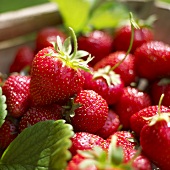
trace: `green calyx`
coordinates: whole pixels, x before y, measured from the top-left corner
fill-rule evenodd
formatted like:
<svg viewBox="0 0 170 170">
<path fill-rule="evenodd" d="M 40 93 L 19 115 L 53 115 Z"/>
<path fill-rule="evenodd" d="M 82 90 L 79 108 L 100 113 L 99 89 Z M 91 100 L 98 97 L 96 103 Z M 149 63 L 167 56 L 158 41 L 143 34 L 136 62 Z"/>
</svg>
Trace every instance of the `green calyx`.
<svg viewBox="0 0 170 170">
<path fill-rule="evenodd" d="M 71 123 L 71 119 L 70 118 L 75 116 L 75 110 L 82 106 L 83 105 L 79 103 L 75 103 L 74 101 L 74 97 L 72 97 L 72 99 L 71 97 L 67 103 L 67 105 L 63 106 L 62 105 L 63 110 L 62 114 L 65 119 L 68 123 Z"/>
<path fill-rule="evenodd" d="M 97 146 L 95 147 L 91 150 L 82 151 L 78 151 L 79 154 L 82 155 L 85 159 L 79 164 L 79 168 L 82 169 L 84 169 L 92 165 L 94 165 L 98 168 L 96 169 L 102 170 L 109 169 L 118 168 L 126 170 L 132 170 L 132 161 L 135 159 L 133 159 L 126 163 L 123 163 L 124 157 L 123 151 L 122 147 L 120 147 L 116 145 L 117 141 L 117 136 L 115 135 L 113 135 L 111 142 L 109 146 L 109 149 L 107 153 L 107 151 L 102 149 L 101 147 Z"/>
<path fill-rule="evenodd" d="M 109 65 L 103 68 L 99 69 L 93 73 L 93 79 L 96 79 L 101 77 L 105 79 L 107 83 L 107 84 L 110 88 L 111 85 L 115 85 L 115 86 L 120 84 L 121 83 L 120 76 L 121 75 L 117 74 L 113 71 L 112 71 L 110 66 Z"/>
<path fill-rule="evenodd" d="M 71 39 L 69 36 L 62 44 L 62 42 L 59 36 L 57 36 L 57 43 L 52 42 L 53 45 L 57 52 L 57 54 L 52 54 L 52 55 L 57 57 L 61 59 L 65 65 L 66 65 L 76 70 L 76 69 L 80 68 L 86 71 L 90 71 L 88 64 L 93 58 L 90 56 L 88 52 L 81 50 L 77 50 L 78 46 L 77 45 L 77 39 L 73 29 L 70 26 L 69 28 L 70 32 L 73 39 L 73 42 L 74 48 L 72 53 L 72 46 Z M 86 56 L 88 56 L 87 60 L 83 60 L 82 58 Z"/>
<path fill-rule="evenodd" d="M 170 113 L 169 112 L 161 113 L 161 104 L 164 97 L 164 94 L 162 94 L 160 98 L 158 106 L 158 110 L 157 114 L 151 117 L 144 117 L 142 118 L 149 121 L 149 125 L 151 126 L 155 124 L 156 124 L 156 122 L 163 120 L 164 120 L 168 123 L 166 124 L 170 123 Z"/>
</svg>

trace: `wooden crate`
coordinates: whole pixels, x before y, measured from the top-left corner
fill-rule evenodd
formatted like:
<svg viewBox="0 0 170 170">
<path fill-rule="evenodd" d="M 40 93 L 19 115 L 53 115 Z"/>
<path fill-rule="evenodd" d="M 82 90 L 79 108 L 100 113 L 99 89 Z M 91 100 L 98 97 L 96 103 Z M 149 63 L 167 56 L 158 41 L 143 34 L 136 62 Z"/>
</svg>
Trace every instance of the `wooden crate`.
<svg viewBox="0 0 170 170">
<path fill-rule="evenodd" d="M 58 9 L 57 5 L 53 3 L 48 3 L 32 7 L 31 7 L 16 11 L 0 14 L 0 72 L 7 73 L 9 66 L 13 60 L 15 54 L 18 47 L 25 44 L 32 46 L 34 46 L 34 39 L 37 31 L 46 26 L 54 26 L 62 23 L 62 21 Z M 121 0 L 128 6 L 130 10 L 133 10 L 137 12 L 141 18 L 145 18 L 152 14 L 156 14 L 157 20 L 154 25 L 155 35 L 155 39 L 159 40 L 163 40 L 165 42 L 170 44 L 169 32 L 170 28 L 170 5 L 162 3 L 158 3 L 153 0 L 146 0 L 148 1 L 142 0 Z"/>
</svg>

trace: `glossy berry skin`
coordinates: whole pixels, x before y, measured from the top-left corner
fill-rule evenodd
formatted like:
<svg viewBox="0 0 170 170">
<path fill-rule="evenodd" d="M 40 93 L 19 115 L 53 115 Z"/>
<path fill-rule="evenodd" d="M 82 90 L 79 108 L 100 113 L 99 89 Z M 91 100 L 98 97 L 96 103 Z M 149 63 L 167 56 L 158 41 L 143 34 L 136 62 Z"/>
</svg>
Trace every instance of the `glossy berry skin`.
<svg viewBox="0 0 170 170">
<path fill-rule="evenodd" d="M 96 134 L 101 137 L 105 139 L 106 139 L 111 135 L 115 133 L 117 130 L 118 132 L 119 125 L 120 127 L 120 121 L 118 116 L 113 110 L 109 109 L 107 120 L 105 122 L 104 126 L 98 130 L 95 134 Z"/>
<path fill-rule="evenodd" d="M 56 38 L 57 36 L 61 36 L 60 37 L 63 42 L 66 38 L 66 34 L 58 28 L 54 27 L 46 27 L 38 31 L 36 38 L 36 52 L 37 52 L 46 47 L 50 47 L 49 46 L 53 47 L 51 43 L 52 42 L 56 42 L 57 39 Z"/>
<path fill-rule="evenodd" d="M 88 63 L 92 66 L 97 62 L 101 60 L 102 58 L 106 56 L 110 53 L 111 53 L 112 49 L 112 40 L 113 42 L 111 35 L 103 31 L 95 30 L 86 35 L 79 36 L 78 39 L 78 49 L 80 50 L 84 50 L 88 52 L 93 56 L 94 56 L 94 59 L 90 62 Z"/>
<path fill-rule="evenodd" d="M 99 77 L 95 78 L 93 77 L 94 73 L 94 72 L 91 73 L 83 71 L 82 73 L 85 79 L 85 82 L 83 86 L 83 89 L 89 90 L 93 90 L 94 91 L 103 97 L 106 101 L 108 105 L 112 105 L 116 103 L 119 99 L 122 94 L 124 86 L 124 82 L 123 81 L 118 74 L 119 78 L 118 77 L 116 81 L 119 81 L 114 83 L 108 84 L 105 78 L 103 77 Z M 105 74 L 109 77 L 111 77 L 111 75 L 107 74 Z"/>
<path fill-rule="evenodd" d="M 87 158 L 85 158 L 81 155 L 77 153 L 77 154 L 73 156 L 71 160 L 69 161 L 67 165 L 66 170 L 80 170 L 79 165 L 80 163 L 86 159 Z M 88 165 L 90 166 L 84 169 L 85 170 L 98 170 L 98 168 L 94 165 Z"/>
<path fill-rule="evenodd" d="M 162 94 L 164 94 L 164 98 L 162 100 L 162 105 L 169 107 L 170 105 L 170 81 L 169 81 L 170 79 L 166 78 L 168 79 L 162 78 L 164 79 L 160 79 L 153 81 L 155 82 L 150 83 L 150 94 L 153 104 L 158 104 L 159 102 L 159 100 Z"/>
<path fill-rule="evenodd" d="M 30 107 L 26 113 L 21 117 L 19 124 L 19 131 L 21 132 L 26 128 L 35 124 L 40 121 L 51 120 L 57 120 L 62 118 L 61 114 L 62 110 L 61 106 L 54 104 L 53 105 L 43 106 L 45 107 L 41 106 L 42 107 L 36 106 Z"/>
<path fill-rule="evenodd" d="M 5 149 L 6 149 L 13 140 L 17 137 L 18 133 L 17 127 L 15 123 L 10 120 L 5 120 L 5 121 L 1 127 L 0 128 L 0 149 L 4 150 Z"/>
<path fill-rule="evenodd" d="M 6 97 L 7 109 L 10 115 L 14 117 L 21 117 L 26 111 L 30 105 L 30 99 L 31 101 L 29 89 L 30 85 L 30 76 L 14 75 L 10 75 L 7 79 L 2 87 L 3 93 Z"/>
<path fill-rule="evenodd" d="M 101 137 L 100 137 L 97 135 L 86 132 L 76 132 L 72 138 L 71 137 L 72 145 L 70 149 L 70 151 L 72 155 L 73 156 L 77 154 L 77 150 L 86 150 L 93 149 L 94 146 L 99 146 L 104 149 L 107 149 L 108 147 L 108 143 Z"/>
<path fill-rule="evenodd" d="M 116 103 L 115 108 L 116 113 L 119 115 L 120 121 L 123 126 L 123 129 L 127 130 L 130 129 L 130 117 L 135 113 L 142 109 L 151 105 L 151 101 L 150 97 L 147 93 L 140 91 L 137 89 L 133 87 L 125 87 L 122 95 L 118 102 Z"/>
<path fill-rule="evenodd" d="M 150 126 L 151 125 L 146 125 L 142 128 L 140 136 L 140 142 L 142 149 L 142 150 L 147 157 L 156 165 L 162 170 L 166 170 L 169 169 L 170 165 L 169 157 L 170 153 L 170 128 L 168 123 L 164 120 L 158 120 L 154 125 Z"/>
<path fill-rule="evenodd" d="M 32 65 L 31 74 L 30 91 L 34 105 L 46 105 L 58 102 L 62 102 L 67 100 L 67 99 L 75 94 L 81 90 L 84 82 L 84 78 L 81 73 L 79 69 L 75 69 L 71 67 L 72 66 L 66 64 L 59 58 L 57 56 L 49 55 L 51 53 L 57 53 L 53 47 L 47 47 L 38 52 L 33 61 Z"/>
<path fill-rule="evenodd" d="M 104 125 L 108 115 L 108 105 L 105 99 L 102 98 L 101 95 L 97 94 L 95 91 L 91 90 L 81 90 L 77 95 L 74 100 L 74 103 L 79 103 L 81 106 L 75 110 L 75 116 L 71 117 L 71 123 L 75 131 L 79 132 L 82 131 L 92 133 L 94 133 Z"/>
<path fill-rule="evenodd" d="M 129 84 L 136 81 L 136 74 L 134 62 L 135 58 L 135 56 L 131 54 L 128 54 L 126 58 L 118 67 L 114 69 L 114 72 L 120 75 L 125 85 L 126 86 L 131 85 Z M 123 59 L 125 55 L 125 52 L 123 51 L 116 51 L 111 53 L 107 56 L 102 59 L 102 60 L 98 62 L 94 65 L 94 69 L 95 71 L 108 65 L 110 65 L 112 67 Z"/>
<path fill-rule="evenodd" d="M 133 130 L 135 132 L 136 136 L 140 137 L 140 133 L 142 129 L 144 126 L 145 125 L 149 123 L 149 120 L 143 119 L 146 117 L 151 117 L 157 114 L 159 110 L 158 105 L 152 105 L 148 107 L 147 107 L 143 109 L 142 109 L 131 116 L 130 120 L 131 130 Z M 164 106 L 160 106 L 160 112 L 163 113 L 170 113 L 170 109 L 168 107 Z"/>
<path fill-rule="evenodd" d="M 31 64 L 34 57 L 35 56 L 34 51 L 31 47 L 27 46 L 22 46 L 18 48 L 16 54 L 15 53 L 14 59 L 10 66 L 9 71 L 10 73 L 15 72 L 19 72 L 27 66 L 31 67 Z"/>
<path fill-rule="evenodd" d="M 127 51 L 129 47 L 130 43 L 131 35 L 131 27 L 130 25 L 126 25 L 117 29 L 114 35 L 113 47 L 115 51 Z M 143 43 L 153 40 L 153 33 L 152 29 L 150 29 L 146 27 L 142 27 L 139 29 L 134 29 L 134 38 L 132 47 L 131 52 L 132 53 L 134 53 L 136 49 L 136 48 L 140 47 Z"/>
<path fill-rule="evenodd" d="M 170 46 L 164 43 L 165 42 L 155 41 L 152 41 L 145 43 L 136 50 L 134 56 L 135 54 L 135 68 L 139 77 L 145 78 L 151 81 L 156 80 L 154 79 L 170 76 L 170 72 L 169 68 L 170 64 Z"/>
</svg>

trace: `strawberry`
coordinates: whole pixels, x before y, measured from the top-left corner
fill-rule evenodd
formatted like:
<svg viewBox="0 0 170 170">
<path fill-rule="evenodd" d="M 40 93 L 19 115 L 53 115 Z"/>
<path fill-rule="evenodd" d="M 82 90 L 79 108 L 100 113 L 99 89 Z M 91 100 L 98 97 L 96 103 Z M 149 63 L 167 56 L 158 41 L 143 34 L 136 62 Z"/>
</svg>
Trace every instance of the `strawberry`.
<svg viewBox="0 0 170 170">
<path fill-rule="evenodd" d="M 10 115 L 14 117 L 20 117 L 25 113 L 28 108 L 30 104 L 30 94 L 29 90 L 30 84 L 30 76 L 24 76 L 17 74 L 13 75 L 10 75 L 6 80 L 3 86 L 2 87 L 3 93 L 6 97 L 7 109 Z"/>
<path fill-rule="evenodd" d="M 170 109 L 168 107 L 164 106 L 160 106 L 160 109 L 158 105 L 152 105 L 150 106 L 149 106 L 135 113 L 131 116 L 130 121 L 131 130 L 133 130 L 135 132 L 136 136 L 140 137 L 140 133 L 142 128 L 144 128 L 142 127 L 150 122 L 144 118 L 149 117 L 156 115 L 160 110 L 160 113 L 165 113 L 170 112 Z"/>
<path fill-rule="evenodd" d="M 40 121 L 51 120 L 57 120 L 62 118 L 62 107 L 58 105 L 54 104 L 46 106 L 34 106 L 30 107 L 27 111 L 21 118 L 19 124 L 19 131 L 21 132 L 26 128 L 30 126 L 35 124 Z"/>
<path fill-rule="evenodd" d="M 69 162 L 66 169 L 68 170 L 72 170 L 75 166 L 77 170 L 83 169 L 88 170 L 94 170 L 98 169 L 105 170 L 122 170 L 127 169 L 131 170 L 134 168 L 133 165 L 133 158 L 131 158 L 126 162 L 124 162 L 125 156 L 123 151 L 121 147 L 117 146 L 116 145 L 116 140 L 117 140 L 116 136 L 114 136 L 111 141 L 108 151 L 107 151 L 103 149 L 99 146 L 95 146 L 94 148 L 87 150 L 79 150 L 77 151 L 78 153 L 72 157 L 72 158 Z M 146 169 L 149 170 L 151 169 Z"/>
<path fill-rule="evenodd" d="M 159 41 L 151 41 L 149 42 L 143 44 L 143 45 L 136 49 L 135 54 L 134 52 L 135 58 L 135 68 L 138 76 L 144 78 L 149 79 L 147 80 L 152 81 L 158 78 L 160 78 L 170 76 L 170 72 L 169 68 L 170 62 L 170 46 L 167 44 L 163 42 Z"/>
<path fill-rule="evenodd" d="M 82 35 L 78 37 L 78 49 L 80 50 L 84 50 L 88 52 L 93 56 L 94 56 L 94 59 L 90 62 L 88 63 L 92 66 L 97 62 L 101 60 L 101 59 L 109 54 L 112 50 L 112 43 L 113 39 L 112 39 L 111 35 L 110 35 L 106 32 L 98 30 L 95 30 L 85 35 Z"/>
<path fill-rule="evenodd" d="M 103 99 L 101 95 L 92 90 L 82 90 L 78 93 L 77 93 L 76 97 L 71 99 L 71 104 L 66 106 L 66 110 L 64 114 L 65 119 L 73 125 L 74 131 L 79 132 L 83 131 L 85 132 L 94 133 L 102 127 L 107 119 L 108 113 L 108 105 L 105 99 Z"/>
<path fill-rule="evenodd" d="M 153 123 L 147 124 L 142 128 L 140 135 L 140 143 L 143 151 L 146 156 L 162 170 L 168 170 L 170 166 L 169 156 L 170 154 L 170 128 L 169 124 L 170 122 L 167 118 L 169 118 L 164 113 L 164 116 L 162 116 L 163 114 L 159 115 L 157 115 L 152 117 Z M 162 118 L 165 116 L 166 118 Z"/>
<path fill-rule="evenodd" d="M 163 93 L 164 95 L 164 97 L 162 101 L 162 105 L 169 107 L 170 105 L 170 79 L 168 78 L 163 78 L 161 79 L 155 80 L 154 82 L 150 83 L 150 94 L 153 104 L 158 104 L 160 98 Z"/>
<path fill-rule="evenodd" d="M 116 74 L 115 73 L 111 68 L 110 66 L 107 66 L 105 67 L 91 73 L 92 74 L 83 72 L 85 73 L 84 74 L 85 80 L 84 89 L 93 90 L 99 94 L 107 101 L 108 105 L 111 105 L 116 103 L 120 97 L 123 91 L 124 85 L 124 83 L 120 77 L 120 75 Z"/>
<path fill-rule="evenodd" d="M 70 38 L 66 39 L 63 45 L 60 38 L 58 37 L 57 45 L 55 45 L 56 49 L 53 47 L 47 47 L 38 52 L 33 61 L 32 65 L 31 74 L 30 91 L 34 105 L 46 105 L 58 102 L 62 103 L 66 101 L 75 94 L 79 92 L 82 88 L 84 82 L 84 78 L 81 73 L 81 69 L 89 70 L 87 64 L 89 60 L 85 61 L 80 58 L 88 53 L 84 51 L 77 51 L 77 47 L 76 38 L 73 30 L 70 28 L 75 43 L 74 46 L 74 50 L 72 54 Z"/>
<path fill-rule="evenodd" d="M 126 130 L 130 129 L 130 118 L 133 114 L 142 109 L 151 105 L 151 100 L 149 95 L 145 92 L 140 91 L 137 89 L 133 87 L 127 86 L 129 87 L 125 87 L 123 93 L 120 98 L 118 102 L 115 105 L 115 112 L 119 115 L 120 121 L 120 122 L 123 126 L 123 129 Z"/>
<path fill-rule="evenodd" d="M 97 135 L 86 132 L 76 132 L 72 138 L 71 137 L 72 145 L 70 149 L 70 153 L 71 151 L 72 156 L 76 155 L 78 150 L 87 150 L 91 149 L 95 146 L 99 146 L 104 149 L 107 149 L 108 147 L 108 143 L 101 137 L 100 137 Z"/>
<path fill-rule="evenodd" d="M 136 81 L 136 74 L 134 62 L 135 58 L 135 56 L 131 54 L 128 54 L 125 59 L 119 66 L 114 69 L 115 73 L 119 74 L 125 85 L 126 86 L 131 85 L 129 84 Z M 109 66 L 113 67 L 118 63 L 125 57 L 126 53 L 123 51 L 116 51 L 118 52 L 113 52 L 106 56 L 101 60 L 94 65 L 94 69 L 95 71 L 99 69 L 99 68 L 103 68 L 108 65 L 111 65 Z"/>
<path fill-rule="evenodd" d="M 125 25 L 123 26 L 118 28 L 114 34 L 113 43 L 113 47 L 115 51 L 127 51 L 130 43 L 131 35 L 131 29 L 130 25 Z M 133 45 L 131 51 L 131 53 L 134 53 L 136 49 L 136 48 L 140 47 L 143 43 L 153 40 L 154 35 L 153 34 L 153 30 L 147 27 L 143 27 L 145 26 L 141 27 L 139 28 L 141 29 L 134 29 L 134 36 Z"/>
<path fill-rule="evenodd" d="M 8 119 L 6 119 L 2 126 L 0 128 L 0 149 L 4 149 L 3 150 L 7 148 L 10 143 L 17 137 L 18 133 L 17 126 L 12 120 Z"/>
<path fill-rule="evenodd" d="M 73 156 L 71 160 L 69 161 L 67 165 L 66 170 L 80 170 L 79 165 L 81 162 L 85 160 L 85 157 L 84 157 L 80 154 L 77 153 L 77 154 Z M 82 169 L 85 170 L 98 170 L 96 166 L 94 165 L 89 165 L 89 167 Z"/>
<path fill-rule="evenodd" d="M 11 73 L 14 72 L 19 72 L 23 69 L 28 66 L 31 67 L 31 64 L 34 57 L 35 56 L 34 53 L 33 49 L 31 47 L 24 45 L 26 46 L 22 46 L 18 48 L 15 57 L 14 55 L 14 59 L 10 66 L 9 72 Z"/>
<path fill-rule="evenodd" d="M 132 150 L 130 154 L 130 159 L 133 159 L 132 165 L 134 169 L 132 170 L 152 170 L 152 164 L 150 160 L 142 153 L 138 153 L 140 154 L 137 153 L 137 150 Z M 135 154 L 137 154 L 139 154 L 136 156 Z"/>
<path fill-rule="evenodd" d="M 36 44 L 36 52 L 37 52 L 46 47 L 53 46 L 51 43 L 52 42 L 56 42 L 57 38 L 56 40 L 56 37 L 59 36 L 63 42 L 66 38 L 66 34 L 63 31 L 58 28 L 54 27 L 45 27 L 38 31 L 38 33 L 37 33 L 35 42 Z"/>
<path fill-rule="evenodd" d="M 120 121 L 118 116 L 113 110 L 109 109 L 108 116 L 107 115 L 107 120 L 105 122 L 104 126 L 98 130 L 95 134 L 96 134 L 105 139 L 106 139 L 111 135 L 117 131 L 118 131 L 118 130 L 120 126 Z"/>
<path fill-rule="evenodd" d="M 123 131 L 124 130 L 120 131 L 117 131 L 108 137 L 107 140 L 109 143 L 111 142 L 113 135 L 117 137 L 117 145 L 120 146 L 125 149 L 131 150 L 135 149 L 136 145 L 137 147 L 137 142 L 135 138 L 134 134 L 132 134 L 132 133 L 128 131 Z"/>
</svg>

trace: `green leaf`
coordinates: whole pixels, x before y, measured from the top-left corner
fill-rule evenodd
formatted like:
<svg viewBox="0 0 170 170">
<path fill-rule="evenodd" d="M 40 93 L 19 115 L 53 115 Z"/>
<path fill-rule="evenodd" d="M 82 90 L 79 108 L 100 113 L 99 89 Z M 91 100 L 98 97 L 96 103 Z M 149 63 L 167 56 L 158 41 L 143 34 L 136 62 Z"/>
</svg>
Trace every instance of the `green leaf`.
<svg viewBox="0 0 170 170">
<path fill-rule="evenodd" d="M 64 25 L 67 27 L 72 27 L 76 33 L 81 31 L 85 25 L 88 19 L 90 10 L 95 0 L 50 0 L 53 2 L 57 4 L 59 8 L 60 13 L 62 17 Z"/>
<path fill-rule="evenodd" d="M 7 109 L 6 100 L 6 96 L 2 94 L 2 89 L 0 86 L 0 127 L 1 127 L 5 120 L 5 118 L 7 114 L 7 110 L 5 109 Z"/>
<path fill-rule="evenodd" d="M 65 168 L 68 160 L 70 159 L 71 155 L 68 149 L 71 145 L 70 137 L 73 136 L 72 125 L 66 124 L 64 120 L 59 120 L 55 121 L 51 120 L 43 121 L 36 124 L 30 127 L 25 129 L 9 146 L 5 151 L 2 156 L 0 162 L 0 169 L 3 170 L 50 170 L 48 169 L 55 170 L 60 170 Z"/>
<path fill-rule="evenodd" d="M 76 53 L 75 58 L 81 58 L 89 55 L 90 54 L 86 51 L 82 50 L 78 50 Z"/>
<path fill-rule="evenodd" d="M 90 19 L 88 23 L 88 25 L 90 25 L 96 29 L 100 29 L 109 28 L 117 27 L 123 20 L 127 20 L 128 18 L 128 14 L 127 10 L 125 6 L 119 2 L 111 1 L 107 1 L 109 2 L 105 2 L 100 5 L 99 6 L 96 10 L 94 10 Z"/>
</svg>

